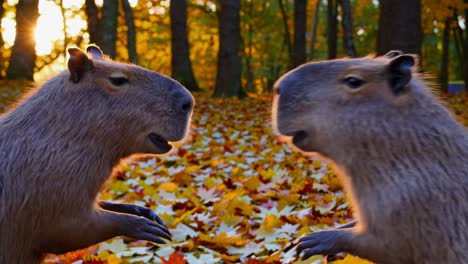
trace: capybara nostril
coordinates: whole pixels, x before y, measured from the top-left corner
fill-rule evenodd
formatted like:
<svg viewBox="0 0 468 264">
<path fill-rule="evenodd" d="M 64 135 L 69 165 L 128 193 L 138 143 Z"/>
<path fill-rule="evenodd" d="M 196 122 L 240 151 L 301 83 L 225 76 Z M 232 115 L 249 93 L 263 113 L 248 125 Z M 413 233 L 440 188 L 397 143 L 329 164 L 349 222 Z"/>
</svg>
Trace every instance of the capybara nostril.
<svg viewBox="0 0 468 264">
<path fill-rule="evenodd" d="M 278 95 L 282 94 L 281 93 L 281 88 L 278 82 L 274 84 L 273 88 L 273 92 Z"/>
<path fill-rule="evenodd" d="M 182 105 L 182 109 L 185 111 L 189 111 L 187 110 L 191 109 L 191 102 L 187 102 Z"/>
<path fill-rule="evenodd" d="M 192 111 L 191 110 L 193 106 L 193 97 L 186 93 L 183 93 L 177 100 L 177 109 L 186 112 Z"/>
<path fill-rule="evenodd" d="M 277 86 L 279 87 L 275 87 L 275 91 L 277 95 L 280 95 L 281 93 L 281 87 Z"/>
</svg>

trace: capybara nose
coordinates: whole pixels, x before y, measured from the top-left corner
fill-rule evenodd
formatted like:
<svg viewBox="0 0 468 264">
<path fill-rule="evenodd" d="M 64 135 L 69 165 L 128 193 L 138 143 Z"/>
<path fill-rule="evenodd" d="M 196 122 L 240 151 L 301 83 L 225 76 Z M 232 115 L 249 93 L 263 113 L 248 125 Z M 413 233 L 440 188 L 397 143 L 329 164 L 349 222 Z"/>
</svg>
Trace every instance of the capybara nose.
<svg viewBox="0 0 468 264">
<path fill-rule="evenodd" d="M 276 93 L 278 95 L 282 94 L 281 93 L 281 88 L 280 84 L 281 80 L 279 80 L 275 82 L 273 89 L 274 93 Z"/>
<path fill-rule="evenodd" d="M 280 86 L 276 86 L 274 89 L 276 94 L 279 95 L 281 94 L 281 87 Z"/>
<path fill-rule="evenodd" d="M 177 96 L 176 103 L 177 110 L 185 112 L 189 112 L 192 110 L 194 102 L 193 97 L 187 92 L 183 92 L 185 93 L 181 93 Z"/>
</svg>

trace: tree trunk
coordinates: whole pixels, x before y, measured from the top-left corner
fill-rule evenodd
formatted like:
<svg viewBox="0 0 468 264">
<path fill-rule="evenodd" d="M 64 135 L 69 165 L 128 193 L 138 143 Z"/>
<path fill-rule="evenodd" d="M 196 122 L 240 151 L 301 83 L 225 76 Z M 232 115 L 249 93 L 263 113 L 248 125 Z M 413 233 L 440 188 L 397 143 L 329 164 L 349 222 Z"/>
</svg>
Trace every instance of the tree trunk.
<svg viewBox="0 0 468 264">
<path fill-rule="evenodd" d="M 241 68 L 240 45 L 241 41 L 240 22 L 240 0 L 220 0 L 220 11 L 218 12 L 219 24 L 219 33 L 220 37 L 218 57 L 218 62 L 216 82 L 214 97 L 231 97 L 235 96 L 242 97 L 246 97 L 241 85 Z"/>
<path fill-rule="evenodd" d="M 122 3 L 125 15 L 125 20 L 127 28 L 127 46 L 129 61 L 133 63 L 138 64 L 138 59 L 136 45 L 136 32 L 135 28 L 133 12 L 128 0 L 122 0 Z"/>
<path fill-rule="evenodd" d="M 328 52 L 328 59 L 333 59 L 337 57 L 337 30 L 338 32 L 337 23 L 337 7 L 336 0 L 327 0 L 327 23 L 328 21 L 327 30 Z"/>
<path fill-rule="evenodd" d="M 278 53 L 274 53 L 268 54 L 267 59 L 263 61 L 263 66 L 267 68 L 268 69 L 268 73 L 266 75 L 266 82 L 264 82 L 264 90 L 271 93 L 273 90 L 274 83 L 277 81 L 280 76 L 282 68 L 280 62 L 279 64 L 279 59 L 281 58 L 285 48 L 285 44 L 284 41 Z M 270 50 L 272 40 L 269 34 L 268 33 L 265 37 L 265 45 L 264 50 Z"/>
<path fill-rule="evenodd" d="M 111 58 L 115 58 L 116 54 L 117 27 L 118 5 L 118 1 L 114 0 L 104 0 L 102 10 L 102 17 L 101 21 L 102 25 L 102 32 L 100 32 L 101 37 L 100 46 L 104 53 L 110 56 Z"/>
<path fill-rule="evenodd" d="M 306 62 L 306 32 L 307 18 L 306 14 L 307 8 L 307 0 L 294 0 L 294 39 L 293 66 L 296 67 Z"/>
<path fill-rule="evenodd" d="M 187 19 L 187 4 L 186 0 L 171 0 L 170 4 L 171 34 L 171 51 L 172 55 L 171 59 L 172 69 L 172 77 L 177 80 L 188 89 L 192 91 L 197 91 L 199 88 L 193 73 L 190 57 L 190 48 L 188 40 Z"/>
<path fill-rule="evenodd" d="M 1 21 L 4 15 L 5 10 L 4 9 L 4 5 L 3 7 L 5 0 L 0 0 L 0 21 Z M 2 34 L 0 34 L 0 44 L 2 44 L 1 48 L 3 48 L 4 41 L 3 38 Z"/>
<path fill-rule="evenodd" d="M 86 0 L 85 5 L 85 10 L 87 17 L 87 21 L 88 31 L 90 38 L 90 43 L 101 45 L 100 42 L 99 31 L 100 33 L 100 21 L 98 9 L 95 3 L 95 0 Z"/>
<path fill-rule="evenodd" d="M 342 9 L 342 19 L 343 35 L 343 39 L 344 49 L 347 55 L 351 57 L 357 57 L 356 50 L 354 43 L 353 29 L 352 10 L 350 0 L 340 0 L 341 5 Z"/>
<path fill-rule="evenodd" d="M 463 46 L 464 64 L 465 67 L 464 68 L 463 74 L 465 86 L 465 91 L 468 91 L 468 46 L 468 29 L 466 25 L 466 21 L 468 20 L 468 9 L 467 4 L 468 6 L 468 0 L 464 0 L 465 8 L 464 13 L 465 11 L 465 34 Z"/>
<path fill-rule="evenodd" d="M 458 24 L 453 30 L 454 40 L 457 56 L 457 58 L 460 58 L 460 65 L 462 69 L 462 73 L 464 73 L 465 65 L 464 59 L 463 40 L 463 33 L 461 28 L 460 28 Z M 455 15 L 455 22 L 457 18 Z"/>
<path fill-rule="evenodd" d="M 253 57 L 253 50 L 252 52 L 253 46 L 253 27 L 252 20 L 253 16 L 252 14 L 254 1 L 250 1 L 248 3 L 247 16 L 248 14 L 247 25 L 247 53 L 245 57 L 246 73 L 246 78 L 245 76 L 246 81 L 245 90 L 248 92 L 253 92 L 255 88 L 254 79 L 254 75 L 253 73 L 251 61 Z"/>
<path fill-rule="evenodd" d="M 310 48 L 309 61 L 313 60 L 314 58 L 314 54 L 316 41 L 318 24 L 319 23 L 320 11 L 319 13 L 320 7 L 320 3 L 322 2 L 321 0 L 317 0 L 317 2 L 315 8 L 314 20 L 312 28 L 312 34 Z"/>
<path fill-rule="evenodd" d="M 284 40 L 287 47 L 289 59 L 289 63 L 288 67 L 289 69 L 293 67 L 293 48 L 291 40 L 291 33 L 290 35 L 288 20 L 289 20 L 286 9 L 284 5 L 283 0 L 278 0 L 279 5 L 282 16 L 283 23 L 284 29 Z"/>
<path fill-rule="evenodd" d="M 0 31 L 0 79 L 3 79 L 3 71 L 5 66 L 4 62 L 6 61 L 4 57 L 4 52 L 3 54 L 4 48 L 4 41 L 3 36 Z M 4 10 L 3 3 L 4 5 L 4 0 L 0 0 L 0 21 L 1 21 L 4 15 Z"/>
<path fill-rule="evenodd" d="M 450 33 L 450 29 L 451 19 L 447 18 L 445 22 L 445 25 L 443 33 L 442 50 L 442 56 L 440 72 L 439 78 L 439 82 L 442 91 L 447 92 L 448 90 L 448 71 L 449 55 Z"/>
<path fill-rule="evenodd" d="M 380 11 L 379 28 L 377 50 L 378 54 L 382 55 L 391 50 L 401 50 L 406 53 L 421 54 L 422 33 L 421 24 L 421 4 L 420 0 L 380 0 Z"/>
<path fill-rule="evenodd" d="M 18 80 L 33 80 L 34 69 L 36 57 L 35 46 L 34 31 L 39 14 L 38 13 L 38 4 L 39 0 L 20 0 L 16 6 L 16 36 L 12 50 L 9 64 L 6 75 L 7 79 Z"/>
</svg>

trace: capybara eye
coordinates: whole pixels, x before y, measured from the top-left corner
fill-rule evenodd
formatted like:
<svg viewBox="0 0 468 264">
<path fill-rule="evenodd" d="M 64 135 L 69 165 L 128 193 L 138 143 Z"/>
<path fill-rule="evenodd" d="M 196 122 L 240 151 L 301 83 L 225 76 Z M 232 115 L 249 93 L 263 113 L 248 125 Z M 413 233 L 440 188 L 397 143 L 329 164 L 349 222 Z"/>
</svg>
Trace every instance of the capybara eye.
<svg viewBox="0 0 468 264">
<path fill-rule="evenodd" d="M 116 86 L 120 86 L 125 84 L 129 82 L 129 80 L 127 78 L 123 77 L 110 77 L 109 79 L 115 87 Z"/>
<path fill-rule="evenodd" d="M 360 87 L 364 84 L 364 81 L 359 79 L 355 77 L 348 77 L 344 79 L 344 83 L 350 87 L 350 88 L 355 89 L 359 88 Z"/>
</svg>

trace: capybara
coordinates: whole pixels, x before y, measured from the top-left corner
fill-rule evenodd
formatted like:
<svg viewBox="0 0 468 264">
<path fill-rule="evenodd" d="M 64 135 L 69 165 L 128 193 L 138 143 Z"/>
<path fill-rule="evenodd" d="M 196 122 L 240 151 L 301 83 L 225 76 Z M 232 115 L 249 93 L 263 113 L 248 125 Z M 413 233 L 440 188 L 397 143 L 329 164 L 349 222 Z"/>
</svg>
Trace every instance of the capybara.
<svg viewBox="0 0 468 264">
<path fill-rule="evenodd" d="M 326 255 L 345 252 L 380 263 L 468 263 L 468 135 L 466 129 L 458 123 L 439 101 L 419 73 L 415 56 L 393 51 L 382 57 L 350 58 L 307 63 L 287 73 L 276 82 L 273 112 L 274 126 L 277 132 L 299 150 L 317 154 L 331 163 L 352 203 L 357 216 L 357 225 L 350 224 L 340 229 L 316 232 L 302 238 L 298 246 L 298 252 L 304 252 L 303 258 L 318 254 Z"/>
<path fill-rule="evenodd" d="M 171 142 L 182 141 L 187 133 L 194 102 L 193 97 L 182 85 L 168 77 L 137 66 L 114 62 L 104 57 L 101 50 L 95 46 L 89 46 L 86 53 L 77 48 L 69 48 L 68 70 L 59 74 L 28 94 L 23 100 L 0 118 L 0 263 L 38 263 L 45 253 L 61 253 L 85 247 L 120 235 L 164 244 L 164 239 L 170 239 L 170 233 L 159 217 L 151 209 L 129 204 L 119 204 L 95 201 L 100 187 L 112 172 L 121 159 L 136 153 L 163 154 L 171 150 Z"/>
</svg>

